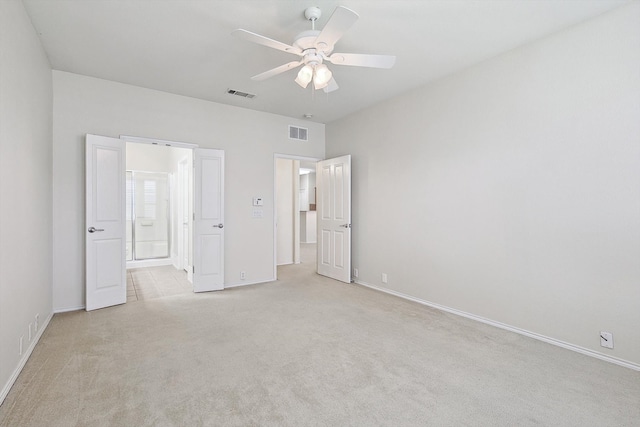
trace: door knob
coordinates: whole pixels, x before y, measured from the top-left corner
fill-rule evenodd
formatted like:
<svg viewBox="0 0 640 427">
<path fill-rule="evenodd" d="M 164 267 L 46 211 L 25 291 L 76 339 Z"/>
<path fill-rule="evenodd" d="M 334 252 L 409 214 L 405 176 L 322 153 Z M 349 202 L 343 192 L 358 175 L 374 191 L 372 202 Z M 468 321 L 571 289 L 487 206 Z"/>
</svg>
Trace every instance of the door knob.
<svg viewBox="0 0 640 427">
<path fill-rule="evenodd" d="M 212 226 L 215 227 L 223 229 L 222 228 L 224 227 L 222 223 L 215 225 Z"/>
<path fill-rule="evenodd" d="M 88 231 L 89 233 L 100 232 L 104 231 L 104 229 L 97 229 L 93 226 L 88 229 Z"/>
<path fill-rule="evenodd" d="M 344 225 L 340 225 L 340 227 L 349 228 L 351 228 L 351 224 L 342 224 Z"/>
</svg>

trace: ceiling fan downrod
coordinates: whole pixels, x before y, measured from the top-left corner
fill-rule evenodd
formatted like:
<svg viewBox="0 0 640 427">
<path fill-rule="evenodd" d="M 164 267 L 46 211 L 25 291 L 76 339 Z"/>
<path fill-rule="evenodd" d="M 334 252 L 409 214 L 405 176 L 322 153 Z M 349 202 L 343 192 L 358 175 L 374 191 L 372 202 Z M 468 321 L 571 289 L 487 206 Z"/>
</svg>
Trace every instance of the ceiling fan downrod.
<svg viewBox="0 0 640 427">
<path fill-rule="evenodd" d="M 315 21 L 321 17 L 321 10 L 317 7 L 310 7 L 306 9 L 305 10 L 304 15 L 307 20 L 311 21 L 312 26 L 312 30 L 315 30 Z"/>
</svg>

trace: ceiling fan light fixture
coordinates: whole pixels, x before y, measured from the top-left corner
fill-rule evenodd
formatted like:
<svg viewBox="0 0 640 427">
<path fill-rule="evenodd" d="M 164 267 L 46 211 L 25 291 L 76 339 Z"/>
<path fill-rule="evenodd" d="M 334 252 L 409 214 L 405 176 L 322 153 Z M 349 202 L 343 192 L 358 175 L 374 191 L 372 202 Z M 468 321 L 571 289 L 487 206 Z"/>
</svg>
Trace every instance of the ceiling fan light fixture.
<svg viewBox="0 0 640 427">
<path fill-rule="evenodd" d="M 318 64 L 320 65 L 316 66 L 313 80 L 314 80 L 314 86 L 316 90 L 325 88 L 329 83 L 332 77 L 332 73 L 327 66 L 323 64 Z"/>
<path fill-rule="evenodd" d="M 306 88 L 309 83 L 312 79 L 314 72 L 313 73 L 313 68 L 309 65 L 305 65 L 305 66 L 301 68 L 295 80 L 295 82 L 299 85 L 304 88 Z"/>
<path fill-rule="evenodd" d="M 310 7 L 305 10 L 305 18 L 311 22 L 311 30 L 303 31 L 296 36 L 292 45 L 287 44 L 243 29 L 233 30 L 232 35 L 241 39 L 271 48 L 299 56 L 299 60 L 287 63 L 250 78 L 255 81 L 261 81 L 302 65 L 294 81 L 305 90 L 313 79 L 314 89 L 322 89 L 327 93 L 337 90 L 338 86 L 329 69 L 323 62 L 327 61 L 335 65 L 340 65 L 388 69 L 394 66 L 396 56 L 349 53 L 333 53 L 336 44 L 346 31 L 350 29 L 359 17 L 357 13 L 343 6 L 337 6 L 322 30 L 315 30 L 315 24 L 322 14 L 318 7 Z"/>
</svg>

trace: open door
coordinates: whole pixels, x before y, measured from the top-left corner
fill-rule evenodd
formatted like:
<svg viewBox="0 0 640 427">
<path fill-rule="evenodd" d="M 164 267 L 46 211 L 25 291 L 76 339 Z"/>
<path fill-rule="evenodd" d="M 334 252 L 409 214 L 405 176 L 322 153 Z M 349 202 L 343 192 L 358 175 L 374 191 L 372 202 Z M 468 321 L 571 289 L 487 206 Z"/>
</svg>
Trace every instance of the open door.
<svg viewBox="0 0 640 427">
<path fill-rule="evenodd" d="M 351 283 L 351 156 L 348 155 L 318 162 L 316 167 L 317 205 L 318 217 L 317 240 L 318 244 L 317 257 L 317 272 L 322 275 L 348 283 Z"/>
<path fill-rule="evenodd" d="M 125 229 L 125 142 L 119 139 L 87 134 L 86 139 L 86 220 L 85 224 L 86 244 L 86 311 L 126 303 Z"/>
<path fill-rule="evenodd" d="M 224 289 L 224 151 L 211 149 L 194 149 L 194 194 L 195 204 L 194 208 L 193 259 L 193 280 L 194 292 L 203 292 Z"/>
</svg>

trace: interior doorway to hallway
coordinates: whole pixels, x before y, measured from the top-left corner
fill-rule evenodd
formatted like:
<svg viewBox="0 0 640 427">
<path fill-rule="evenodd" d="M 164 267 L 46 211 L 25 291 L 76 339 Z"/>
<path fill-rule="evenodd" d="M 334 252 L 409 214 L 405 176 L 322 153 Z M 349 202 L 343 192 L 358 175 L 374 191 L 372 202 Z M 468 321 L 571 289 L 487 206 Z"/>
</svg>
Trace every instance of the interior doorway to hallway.
<svg viewBox="0 0 640 427">
<path fill-rule="evenodd" d="M 316 202 L 315 187 L 316 163 L 319 159 L 276 155 L 275 162 L 275 204 L 274 225 L 275 244 L 274 273 L 277 279 L 277 266 L 302 264 L 315 266 L 317 258 L 316 245 Z"/>
</svg>

